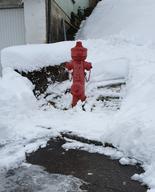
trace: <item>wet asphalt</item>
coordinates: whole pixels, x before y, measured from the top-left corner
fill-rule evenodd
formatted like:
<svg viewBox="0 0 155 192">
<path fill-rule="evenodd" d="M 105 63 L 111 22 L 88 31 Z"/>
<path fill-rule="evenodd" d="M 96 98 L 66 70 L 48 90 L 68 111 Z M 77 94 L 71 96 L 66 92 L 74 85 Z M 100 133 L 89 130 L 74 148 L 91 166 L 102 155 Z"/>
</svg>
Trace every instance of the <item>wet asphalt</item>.
<svg viewBox="0 0 155 192">
<path fill-rule="evenodd" d="M 76 150 L 70 149 L 71 150 L 66 150 L 61 146 L 66 143 L 66 139 L 57 137 L 59 138 L 52 139 L 47 143 L 46 147 L 40 148 L 36 151 L 26 155 L 26 159 L 28 163 L 35 165 L 39 165 L 44 167 L 47 172 L 56 174 L 71 175 L 84 181 L 85 182 L 81 187 L 82 190 L 90 192 L 147 192 L 147 187 L 136 181 L 131 180 L 131 177 L 136 173 L 140 173 L 144 172 L 140 165 L 130 166 L 132 165 L 125 166 L 121 165 L 117 160 L 112 160 L 108 157 L 97 153 L 91 153 L 84 151 L 80 150 Z M 72 191 L 67 191 L 70 192 Z"/>
</svg>

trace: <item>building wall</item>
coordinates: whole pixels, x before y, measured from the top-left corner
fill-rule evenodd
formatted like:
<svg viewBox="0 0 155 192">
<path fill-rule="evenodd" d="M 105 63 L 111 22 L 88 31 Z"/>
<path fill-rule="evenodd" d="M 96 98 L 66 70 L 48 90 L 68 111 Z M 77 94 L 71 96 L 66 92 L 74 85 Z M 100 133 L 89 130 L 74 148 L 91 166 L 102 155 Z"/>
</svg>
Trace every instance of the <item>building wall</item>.
<svg viewBox="0 0 155 192">
<path fill-rule="evenodd" d="M 27 43 L 46 43 L 46 4 L 45 0 L 24 0 L 24 10 L 25 22 L 26 40 Z"/>
<path fill-rule="evenodd" d="M 72 0 L 55 0 L 58 5 L 64 10 L 66 14 L 70 17 L 70 15 L 72 11 L 76 14 L 77 14 L 77 11 L 79 7 L 79 5 L 82 9 L 85 8 L 89 7 L 89 0 L 74 0 L 75 2 L 74 4 Z"/>
<path fill-rule="evenodd" d="M 22 1 L 20 0 L 0 0 L 0 51 L 1 53 L 1 49 L 6 47 L 9 46 L 26 43 L 25 42 L 24 19 L 23 9 L 15 9 L 16 8 L 22 7 Z M 0 59 L 0 77 L 2 74 L 2 70 L 1 61 L 1 57 Z M 13 9 L 11 9 L 9 8 L 13 8 Z"/>
<path fill-rule="evenodd" d="M 0 8 L 4 8 L 13 7 L 17 7 L 21 5 L 22 5 L 22 0 L 0 0 Z"/>
<path fill-rule="evenodd" d="M 66 40 L 73 40 L 74 37 L 73 37 L 76 32 L 77 32 L 80 22 L 81 21 L 79 17 L 76 16 L 78 11 L 79 7 L 82 9 L 88 8 L 90 4 L 89 1 L 90 0 L 73 0 L 75 1 L 69 0 L 50 0 L 50 9 L 48 10 L 50 13 L 48 17 L 47 27 L 48 31 L 48 42 L 54 42 Z M 73 14 L 71 18 L 71 12 L 74 12 L 75 14 L 74 18 L 73 19 Z"/>
<path fill-rule="evenodd" d="M 65 32 L 64 23 L 65 25 L 64 21 L 66 21 L 70 22 L 70 19 L 66 14 L 59 6 L 55 1 L 51 1 L 49 6 L 50 6 L 48 10 L 49 14 L 48 15 L 47 27 L 48 41 L 49 43 L 54 42 L 62 41 L 65 40 Z"/>
<path fill-rule="evenodd" d="M 73 9 L 73 2 L 72 4 L 71 0 L 64 0 L 66 1 L 62 0 L 55 0 L 56 3 L 63 9 L 66 14 L 70 17 L 70 14 Z"/>
<path fill-rule="evenodd" d="M 9 9 L 0 9 L 0 50 L 4 48 L 9 46 L 25 44 L 25 34 L 24 17 L 24 12 L 23 8 L 13 8 Z"/>
<path fill-rule="evenodd" d="M 10 4 L 17 4 L 21 2 L 21 0 L 0 0 L 0 5 L 3 4 L 7 5 Z"/>
</svg>

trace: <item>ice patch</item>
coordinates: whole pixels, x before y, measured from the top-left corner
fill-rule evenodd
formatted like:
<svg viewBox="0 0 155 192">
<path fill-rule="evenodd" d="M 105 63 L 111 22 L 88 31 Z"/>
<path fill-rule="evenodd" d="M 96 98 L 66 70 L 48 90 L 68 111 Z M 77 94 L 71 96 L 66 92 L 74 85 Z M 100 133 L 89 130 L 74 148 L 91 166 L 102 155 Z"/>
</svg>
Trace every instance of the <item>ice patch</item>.
<svg viewBox="0 0 155 192">
<path fill-rule="evenodd" d="M 21 191 L 46 192 L 66 192 L 70 191 L 75 192 L 83 192 L 80 188 L 80 186 L 84 183 L 81 180 L 72 176 L 68 176 L 56 174 L 50 174 L 44 171 L 42 167 L 31 165 L 29 166 L 23 166 L 19 168 L 11 170 L 10 170 L 6 173 L 1 174 L 0 177 L 0 191 L 3 192 Z"/>
</svg>

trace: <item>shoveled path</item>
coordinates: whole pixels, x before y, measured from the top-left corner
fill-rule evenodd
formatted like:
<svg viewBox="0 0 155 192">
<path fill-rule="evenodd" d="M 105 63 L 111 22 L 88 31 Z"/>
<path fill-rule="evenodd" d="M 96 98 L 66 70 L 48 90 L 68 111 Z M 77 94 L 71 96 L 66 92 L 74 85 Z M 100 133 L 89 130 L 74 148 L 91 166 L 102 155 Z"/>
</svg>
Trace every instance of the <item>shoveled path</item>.
<svg viewBox="0 0 155 192">
<path fill-rule="evenodd" d="M 133 166 L 121 166 L 117 160 L 111 160 L 109 157 L 95 153 L 90 153 L 85 151 L 77 150 L 69 150 L 67 151 L 62 148 L 62 145 L 67 141 L 63 138 L 55 138 L 57 139 L 52 139 L 48 142 L 46 147 L 38 149 L 38 150 L 30 154 L 27 154 L 26 158 L 28 162 L 32 164 L 44 166 L 48 172 L 61 174 L 68 175 L 72 175 L 85 181 L 87 183 L 82 185 L 80 189 L 86 190 L 89 192 L 147 192 L 147 187 L 142 185 L 138 182 L 131 180 L 131 176 L 137 173 L 142 173 L 143 169 L 139 165 Z"/>
</svg>

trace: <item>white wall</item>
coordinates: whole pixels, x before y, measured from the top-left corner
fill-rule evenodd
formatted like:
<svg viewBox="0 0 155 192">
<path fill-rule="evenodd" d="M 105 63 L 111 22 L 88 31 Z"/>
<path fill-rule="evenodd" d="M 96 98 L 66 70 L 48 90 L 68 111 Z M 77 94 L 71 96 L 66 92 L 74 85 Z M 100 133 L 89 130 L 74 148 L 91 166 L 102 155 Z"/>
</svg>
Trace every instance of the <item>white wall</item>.
<svg viewBox="0 0 155 192">
<path fill-rule="evenodd" d="M 0 9 L 0 53 L 2 49 L 7 47 L 10 46 L 25 44 L 25 31 L 24 16 L 24 12 L 23 8 L 15 8 L 11 9 Z M 1 75 L 1 60 L 0 62 L 0 77 Z"/>
<path fill-rule="evenodd" d="M 9 46 L 25 44 L 25 32 L 24 15 L 24 9 L 22 8 L 15 8 L 11 9 L 0 9 L 0 50 L 4 48 Z"/>
<path fill-rule="evenodd" d="M 24 11 L 25 21 L 26 39 L 26 43 L 45 43 L 46 41 L 46 7 L 45 0 L 24 0 Z"/>
</svg>

